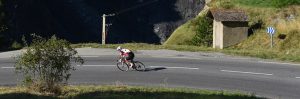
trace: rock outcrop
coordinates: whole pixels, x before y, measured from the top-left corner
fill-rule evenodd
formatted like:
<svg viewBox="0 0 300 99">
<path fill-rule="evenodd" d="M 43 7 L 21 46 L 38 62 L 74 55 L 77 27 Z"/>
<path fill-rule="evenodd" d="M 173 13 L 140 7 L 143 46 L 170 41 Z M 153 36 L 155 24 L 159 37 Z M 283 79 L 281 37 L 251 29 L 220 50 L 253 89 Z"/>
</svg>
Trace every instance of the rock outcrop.
<svg viewBox="0 0 300 99">
<path fill-rule="evenodd" d="M 147 43 L 160 43 L 166 40 L 176 28 L 197 15 L 201 11 L 205 4 L 205 0 L 7 0 L 5 3 L 7 11 L 9 14 L 9 25 L 10 33 L 13 38 L 20 38 L 21 35 L 27 35 L 33 33 L 39 34 L 43 36 L 49 36 L 56 34 L 58 37 L 66 39 L 72 42 L 100 42 L 101 36 L 102 14 L 109 14 L 113 13 L 117 16 L 108 17 L 108 23 L 113 25 L 108 26 L 108 35 L 107 39 L 108 43 L 140 42 Z"/>
</svg>

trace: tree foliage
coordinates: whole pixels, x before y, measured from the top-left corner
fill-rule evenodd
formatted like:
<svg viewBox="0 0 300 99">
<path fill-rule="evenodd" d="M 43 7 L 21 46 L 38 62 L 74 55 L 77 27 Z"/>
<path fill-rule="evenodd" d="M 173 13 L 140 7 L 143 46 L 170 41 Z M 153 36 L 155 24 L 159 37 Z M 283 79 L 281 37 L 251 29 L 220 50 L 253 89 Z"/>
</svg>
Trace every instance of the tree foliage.
<svg viewBox="0 0 300 99">
<path fill-rule="evenodd" d="M 23 81 L 26 86 L 40 92 L 51 92 L 56 93 L 60 92 L 60 87 L 66 84 L 71 75 L 70 71 L 75 70 L 75 67 L 71 65 L 70 61 L 73 60 L 77 63 L 79 63 L 83 64 L 84 60 L 80 57 L 79 56 L 75 56 L 77 53 L 77 51 L 71 47 L 69 42 L 65 40 L 59 39 L 54 36 L 53 36 L 49 39 L 48 40 L 39 36 L 33 35 L 34 40 L 33 38 L 32 44 L 28 47 L 26 51 L 17 57 L 16 58 L 16 62 L 15 66 L 16 68 L 16 72 L 23 75 L 24 76 L 24 80 Z"/>
<path fill-rule="evenodd" d="M 193 23 L 195 27 L 196 25 L 195 32 L 196 30 L 196 34 L 192 39 L 190 43 L 191 45 L 202 46 L 210 46 L 212 45 L 213 37 L 212 38 L 213 34 L 213 28 L 212 23 L 213 25 L 212 21 L 213 23 L 212 19 L 211 19 L 207 17 L 203 16 L 204 17 L 199 17 L 195 20 L 192 21 L 192 25 Z"/>
</svg>

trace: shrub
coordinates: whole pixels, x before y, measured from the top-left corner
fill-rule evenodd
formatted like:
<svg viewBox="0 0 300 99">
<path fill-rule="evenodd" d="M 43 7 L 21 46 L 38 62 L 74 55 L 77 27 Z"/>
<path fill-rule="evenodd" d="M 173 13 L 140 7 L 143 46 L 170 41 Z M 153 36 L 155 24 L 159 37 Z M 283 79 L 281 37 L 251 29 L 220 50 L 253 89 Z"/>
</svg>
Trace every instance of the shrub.
<svg viewBox="0 0 300 99">
<path fill-rule="evenodd" d="M 204 17 L 199 17 L 195 20 L 193 20 L 192 25 L 193 23 L 195 27 L 196 25 L 195 32 L 196 30 L 196 34 L 192 39 L 190 43 L 191 45 L 202 46 L 210 46 L 212 45 L 213 37 L 212 38 L 213 34 L 213 28 L 212 23 L 213 25 L 212 21 L 213 23 L 212 19 L 211 19 L 207 17 L 203 16 Z"/>
<path fill-rule="evenodd" d="M 21 49 L 23 47 L 22 44 L 16 41 L 14 41 L 11 46 L 12 49 Z"/>
<path fill-rule="evenodd" d="M 33 35 L 33 40 L 31 45 L 27 48 L 26 52 L 25 52 L 20 55 L 16 57 L 16 65 L 15 63 L 16 71 L 17 73 L 21 73 L 24 77 L 23 83 L 29 88 L 35 90 L 35 91 L 44 92 L 59 93 L 60 91 L 61 86 L 67 84 L 67 81 L 71 75 L 70 71 L 75 69 L 75 67 L 70 64 L 71 59 L 74 59 L 76 63 L 77 62 L 83 64 L 84 60 L 78 56 L 74 56 L 77 54 L 77 51 L 70 46 L 70 43 L 65 40 L 59 39 L 54 36 L 53 36 L 49 39 L 48 40 L 39 36 Z"/>
</svg>

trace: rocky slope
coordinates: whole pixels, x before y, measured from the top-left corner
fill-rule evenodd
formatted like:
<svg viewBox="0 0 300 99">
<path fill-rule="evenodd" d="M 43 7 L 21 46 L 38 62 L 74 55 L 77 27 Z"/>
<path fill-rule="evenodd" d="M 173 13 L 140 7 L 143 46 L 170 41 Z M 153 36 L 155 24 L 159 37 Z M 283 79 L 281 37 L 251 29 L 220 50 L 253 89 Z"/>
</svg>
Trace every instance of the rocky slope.
<svg viewBox="0 0 300 99">
<path fill-rule="evenodd" d="M 108 18 L 108 23 L 113 24 L 108 27 L 108 42 L 111 43 L 137 42 L 150 43 L 160 43 L 165 41 L 177 27 L 181 25 L 198 14 L 204 6 L 206 0 L 7 0 L 5 3 L 7 12 L 9 12 L 9 31 L 10 37 L 17 39 L 22 35 L 27 35 L 31 33 L 39 34 L 45 36 L 50 36 L 55 34 L 61 38 L 63 38 L 73 42 L 100 42 L 101 35 L 101 31 L 102 14 L 109 14 L 114 13 L 118 15 Z"/>
</svg>

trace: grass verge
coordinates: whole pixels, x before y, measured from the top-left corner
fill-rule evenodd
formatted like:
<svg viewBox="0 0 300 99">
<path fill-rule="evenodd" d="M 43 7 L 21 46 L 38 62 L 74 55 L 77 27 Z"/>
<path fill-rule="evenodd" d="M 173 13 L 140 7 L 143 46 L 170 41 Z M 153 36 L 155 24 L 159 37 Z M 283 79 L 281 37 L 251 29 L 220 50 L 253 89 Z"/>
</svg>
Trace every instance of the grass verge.
<svg viewBox="0 0 300 99">
<path fill-rule="evenodd" d="M 127 48 L 133 50 L 156 50 L 165 49 L 181 51 L 189 51 L 193 52 L 202 51 L 206 51 L 210 52 L 215 51 L 219 51 L 217 50 L 212 48 L 206 47 L 197 46 L 185 45 L 158 45 L 142 43 L 133 43 L 117 44 L 109 44 L 103 45 L 95 43 L 83 43 L 79 44 L 72 44 L 71 46 L 75 48 L 91 47 L 92 48 L 110 48 L 114 49 L 118 47 L 118 46 L 122 46 L 123 48 Z"/>
<path fill-rule="evenodd" d="M 61 95 L 40 94 L 40 93 L 31 92 L 21 87 L 0 87 L 0 98 L 3 99 L 262 99 L 264 98 L 260 98 L 253 96 L 255 95 L 245 94 L 240 92 L 218 91 L 201 90 L 182 88 L 174 88 L 144 87 L 122 86 L 67 86 L 63 88 L 63 91 Z"/>
<path fill-rule="evenodd" d="M 263 47 L 254 49 L 246 48 L 246 49 L 231 47 L 233 48 L 227 48 L 222 50 L 218 49 L 214 49 L 210 47 L 193 46 L 187 45 L 157 45 L 142 43 L 135 43 L 115 44 L 109 44 L 103 45 L 95 43 L 90 43 L 86 44 L 82 43 L 83 44 L 73 44 L 72 47 L 79 48 L 85 47 L 98 48 L 112 48 L 114 49 L 118 47 L 119 46 L 133 50 L 155 50 L 166 49 L 180 51 L 200 52 L 202 51 L 205 52 L 219 52 L 231 55 L 245 56 L 256 57 L 266 59 L 273 59 L 282 61 L 299 62 L 300 62 L 300 50 L 283 50 L 285 51 L 274 49 L 267 49 Z"/>
<path fill-rule="evenodd" d="M 274 59 L 283 61 L 300 62 L 300 39 L 300 15 L 297 13 L 300 13 L 300 0 L 213 0 L 207 5 L 212 9 L 230 9 L 241 10 L 245 11 L 248 15 L 249 19 L 249 25 L 250 31 L 249 33 L 250 37 L 239 44 L 232 46 L 223 50 L 209 50 L 211 51 L 215 51 L 233 55 L 245 56 L 256 57 L 267 59 Z M 181 31 L 175 31 L 170 37 L 167 44 L 173 44 L 182 45 L 182 43 L 177 43 L 179 42 L 193 40 L 182 35 L 188 35 L 189 37 L 194 36 L 189 34 L 195 34 L 195 31 L 189 31 L 189 28 L 181 28 L 184 27 L 196 27 L 192 24 L 186 24 L 179 28 L 177 28 Z M 266 27 L 268 27 L 271 26 L 275 28 L 276 32 L 274 36 L 274 46 L 272 49 L 270 46 L 270 38 L 266 31 Z M 206 11 L 202 11 L 202 13 Z"/>
</svg>

